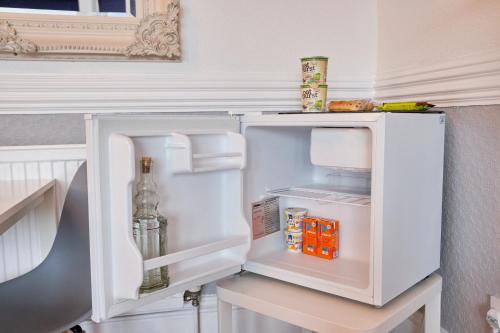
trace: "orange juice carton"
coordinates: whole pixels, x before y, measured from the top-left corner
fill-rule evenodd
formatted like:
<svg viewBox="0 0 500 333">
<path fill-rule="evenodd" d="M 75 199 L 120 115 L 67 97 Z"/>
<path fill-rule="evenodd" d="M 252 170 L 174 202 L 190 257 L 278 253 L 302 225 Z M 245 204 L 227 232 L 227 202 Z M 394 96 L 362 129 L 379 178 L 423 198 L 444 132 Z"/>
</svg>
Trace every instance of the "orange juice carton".
<svg viewBox="0 0 500 333">
<path fill-rule="evenodd" d="M 310 255 L 316 255 L 318 239 L 317 230 L 318 232 L 318 219 L 314 217 L 305 217 L 303 220 L 303 245 L 302 249 L 303 253 Z"/>
<path fill-rule="evenodd" d="M 316 236 L 318 229 L 318 219 L 314 217 L 304 217 L 303 222 L 303 230 L 306 235 L 310 235 L 316 237 Z"/>
<path fill-rule="evenodd" d="M 304 238 L 303 241 L 302 253 L 315 256 L 317 255 L 317 239 L 315 238 Z"/>
<path fill-rule="evenodd" d="M 305 254 L 312 255 L 316 255 L 317 251 L 317 246 L 318 242 L 317 235 L 315 234 L 313 235 L 309 234 L 304 234 L 303 239 L 303 243 L 302 252 Z"/>
<path fill-rule="evenodd" d="M 318 222 L 319 227 L 318 240 L 317 252 L 317 256 L 322 258 L 329 259 L 337 258 L 339 255 L 339 222 L 335 220 L 321 219 Z"/>
<path fill-rule="evenodd" d="M 328 259 L 333 259 L 333 254 L 334 240 L 332 236 L 329 235 L 325 235 L 320 238 L 319 243 L 317 249 L 317 256 L 321 258 Z"/>
<path fill-rule="evenodd" d="M 318 218 L 318 223 L 319 235 L 332 235 L 337 231 L 338 225 L 338 221 L 329 219 L 322 218 Z"/>
</svg>

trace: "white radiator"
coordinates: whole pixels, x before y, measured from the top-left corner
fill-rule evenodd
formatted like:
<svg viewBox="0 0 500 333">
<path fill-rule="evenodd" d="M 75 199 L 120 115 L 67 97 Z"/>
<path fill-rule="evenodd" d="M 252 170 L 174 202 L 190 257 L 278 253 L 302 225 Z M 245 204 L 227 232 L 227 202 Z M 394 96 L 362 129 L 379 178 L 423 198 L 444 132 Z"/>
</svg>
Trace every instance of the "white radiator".
<svg viewBox="0 0 500 333">
<path fill-rule="evenodd" d="M 63 145 L 59 146 L 22 146 L 0 147 L 0 179 L 5 181 L 22 180 L 56 179 L 57 212 L 60 216 L 67 189 L 78 168 L 86 159 L 86 152 L 85 145 Z M 49 252 L 50 247 L 44 246 L 40 240 L 42 237 L 54 239 L 57 228 L 56 224 L 49 226 L 40 226 L 33 211 L 0 236 L 0 283 L 26 273 L 42 262 Z M 2 191 L 8 191 L 8 189 L 0 189 Z"/>
</svg>

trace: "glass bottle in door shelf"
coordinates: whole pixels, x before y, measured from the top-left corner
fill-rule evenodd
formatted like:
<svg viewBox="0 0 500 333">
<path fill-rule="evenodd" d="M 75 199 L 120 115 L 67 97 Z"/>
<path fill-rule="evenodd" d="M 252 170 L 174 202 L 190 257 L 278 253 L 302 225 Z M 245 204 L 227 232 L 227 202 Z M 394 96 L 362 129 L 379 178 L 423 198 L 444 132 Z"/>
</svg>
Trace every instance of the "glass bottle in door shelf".
<svg viewBox="0 0 500 333">
<path fill-rule="evenodd" d="M 138 248 L 142 255 L 144 260 L 166 255 L 167 243 L 167 219 L 158 212 L 159 197 L 156 183 L 154 182 L 152 170 L 153 162 L 151 157 L 143 157 L 140 162 L 141 176 L 140 180 L 137 185 L 137 193 L 134 198 L 136 210 L 133 216 L 133 235 Z M 168 266 L 159 268 L 144 271 L 143 283 L 140 288 L 141 293 L 151 292 L 169 286 Z"/>
</svg>

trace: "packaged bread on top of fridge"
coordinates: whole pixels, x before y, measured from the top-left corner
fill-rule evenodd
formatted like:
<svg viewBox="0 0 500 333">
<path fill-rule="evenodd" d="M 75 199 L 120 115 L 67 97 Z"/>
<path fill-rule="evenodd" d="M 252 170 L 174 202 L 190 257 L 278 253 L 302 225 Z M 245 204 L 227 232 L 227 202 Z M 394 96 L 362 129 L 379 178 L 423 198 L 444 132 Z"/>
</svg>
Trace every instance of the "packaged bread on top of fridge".
<svg viewBox="0 0 500 333">
<path fill-rule="evenodd" d="M 355 112 L 360 112 L 373 111 L 374 105 L 371 100 L 365 99 L 361 99 L 357 100 L 333 100 L 328 103 L 328 112 L 344 112 L 348 111 Z"/>
</svg>

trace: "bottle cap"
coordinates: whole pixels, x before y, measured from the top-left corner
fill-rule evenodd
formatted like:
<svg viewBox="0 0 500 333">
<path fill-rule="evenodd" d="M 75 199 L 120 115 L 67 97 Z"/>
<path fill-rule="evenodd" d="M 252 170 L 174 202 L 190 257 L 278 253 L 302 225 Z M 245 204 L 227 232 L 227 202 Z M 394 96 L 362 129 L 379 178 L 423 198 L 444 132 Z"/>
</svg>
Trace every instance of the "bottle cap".
<svg viewBox="0 0 500 333">
<path fill-rule="evenodd" d="M 147 156 L 143 156 L 141 160 L 141 167 L 142 173 L 149 173 L 151 168 L 152 162 L 152 158 Z"/>
</svg>

